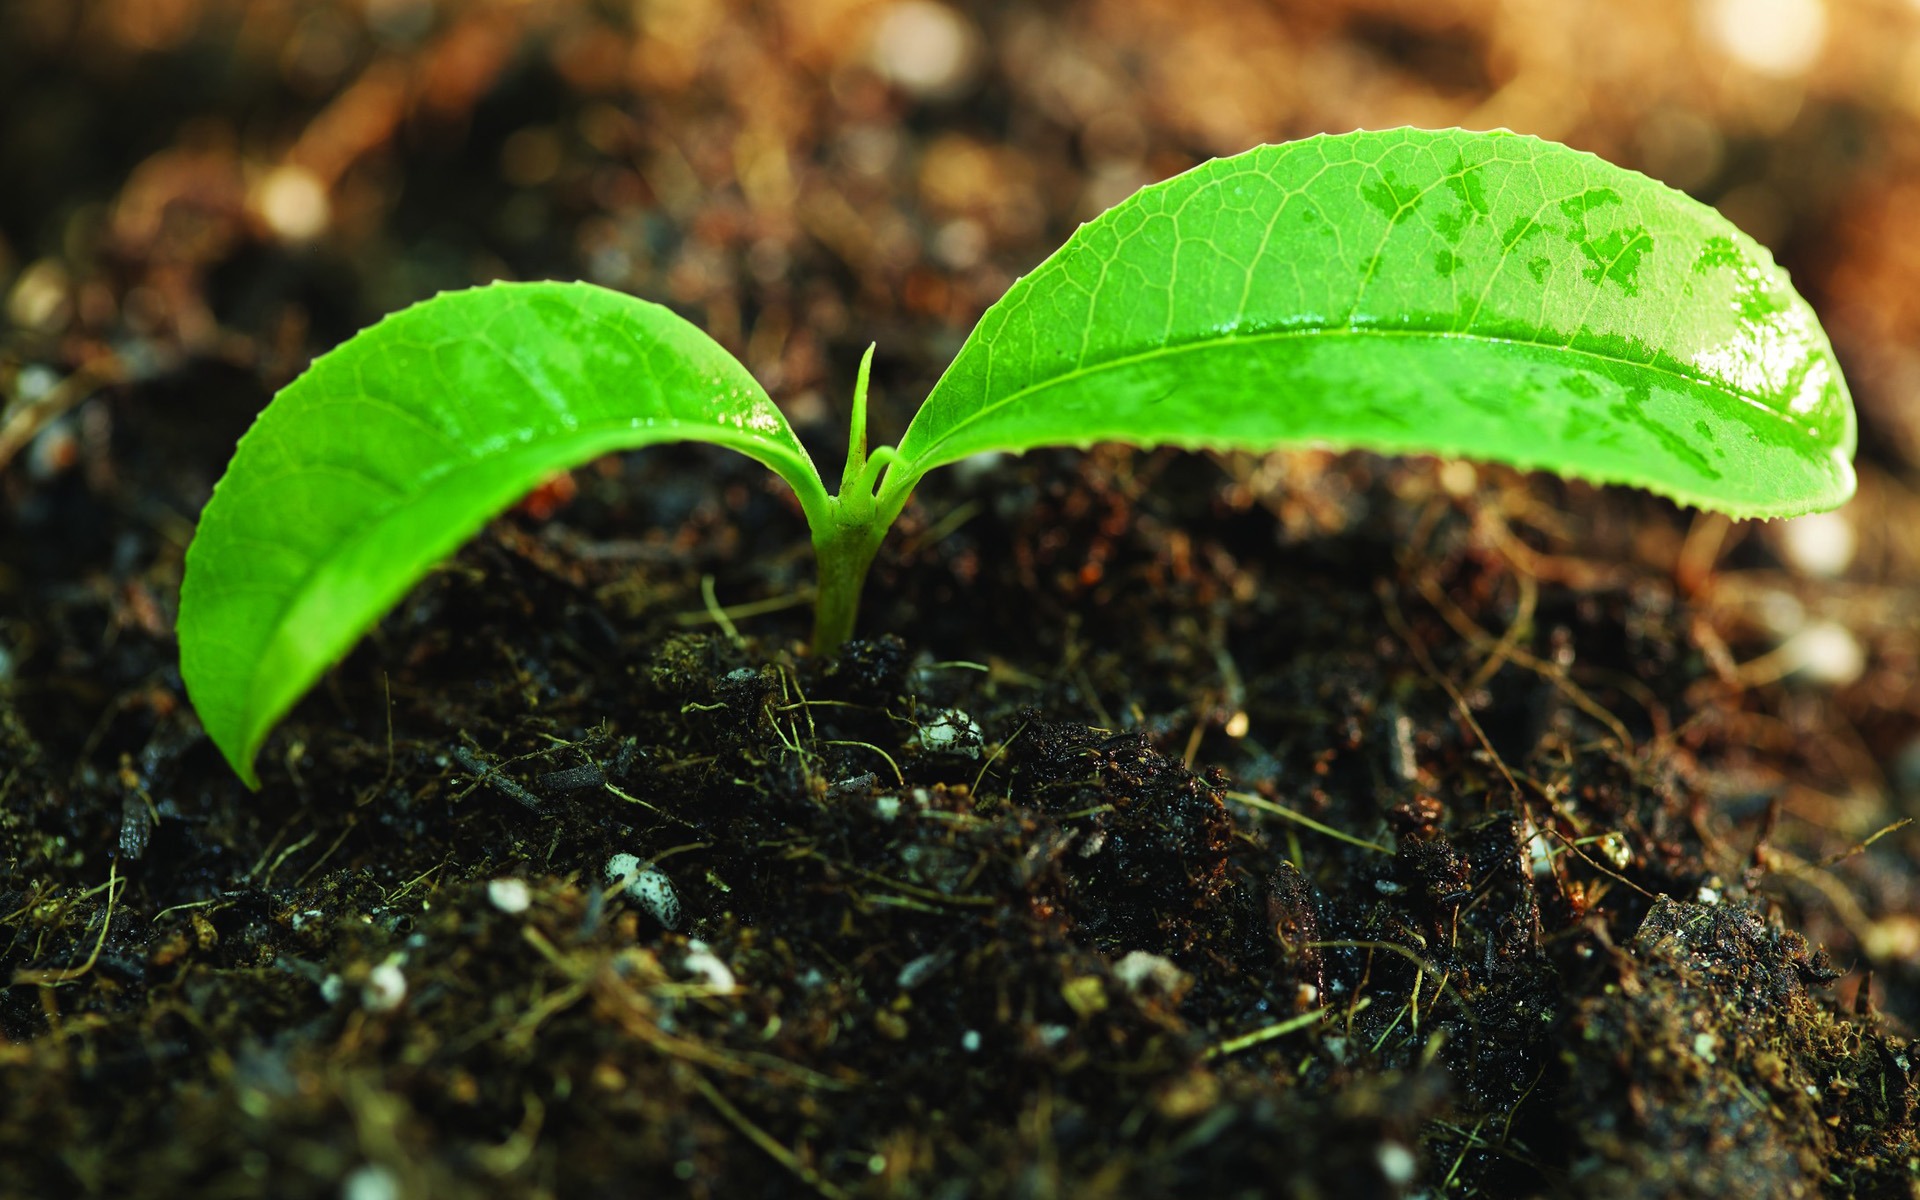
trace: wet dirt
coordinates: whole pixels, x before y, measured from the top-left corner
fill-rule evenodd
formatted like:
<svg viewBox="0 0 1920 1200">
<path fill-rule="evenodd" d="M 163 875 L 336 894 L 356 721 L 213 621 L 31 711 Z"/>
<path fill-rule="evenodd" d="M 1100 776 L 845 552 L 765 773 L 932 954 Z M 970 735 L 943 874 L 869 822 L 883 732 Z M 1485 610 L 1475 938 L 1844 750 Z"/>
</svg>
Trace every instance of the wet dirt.
<svg viewBox="0 0 1920 1200">
<path fill-rule="evenodd" d="M 796 19 L 634 35 L 586 4 L 450 11 L 418 28 L 344 7 L 246 42 L 210 4 L 183 34 L 106 9 L 56 36 L 54 8 L 21 6 L 0 56 L 95 154 L 70 159 L 13 123 L 0 153 L 31 182 L 0 196 L 0 278 L 9 300 L 0 447 L 23 429 L 0 490 L 0 1195 L 416 1196 L 1913 1195 L 1916 835 L 1896 825 L 1920 799 L 1917 655 L 1920 501 L 1910 465 L 1869 437 L 1855 558 L 1831 578 L 1809 570 L 1782 527 L 1730 526 L 1644 496 L 1456 465 L 1303 452 L 1262 458 L 1101 449 L 972 462 L 926 481 L 875 566 L 858 640 L 827 662 L 808 655 L 806 530 L 785 487 L 740 458 L 683 447 L 599 461 L 540 491 L 422 583 L 271 737 L 250 795 L 202 735 L 181 690 L 170 624 L 191 521 L 250 414 L 311 354 L 396 302 L 486 273 L 592 275 L 675 301 L 761 373 L 824 462 L 865 339 L 882 337 L 875 403 L 895 428 L 977 310 L 1098 190 L 1209 144 L 1170 78 L 1145 70 L 1138 137 L 1031 80 L 1090 78 L 1165 15 L 1146 3 L 1031 19 L 987 4 L 970 13 L 998 47 L 960 104 L 834 61 L 834 34 Z M 1385 56 L 1366 78 L 1425 95 L 1498 87 L 1481 34 L 1355 8 L 1351 31 L 1302 15 L 1296 31 Z M 274 162 L 318 173 L 335 224 L 326 238 L 288 242 L 255 188 Z M 1807 657 L 1806 631 L 1839 629 L 1862 659 L 1851 674 Z M 796 178 L 765 174 L 766 145 L 788 147 Z M 772 130 L 742 113 L 814 113 Z M 1068 56 L 1081 76 L 1018 69 Z"/>
</svg>

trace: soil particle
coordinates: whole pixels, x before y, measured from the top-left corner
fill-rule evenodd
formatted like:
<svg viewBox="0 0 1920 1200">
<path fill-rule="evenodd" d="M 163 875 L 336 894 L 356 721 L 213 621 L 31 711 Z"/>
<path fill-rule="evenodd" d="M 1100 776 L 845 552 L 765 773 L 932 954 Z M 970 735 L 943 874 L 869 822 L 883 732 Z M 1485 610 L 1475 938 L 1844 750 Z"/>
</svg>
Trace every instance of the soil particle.
<svg viewBox="0 0 1920 1200">
<path fill-rule="evenodd" d="M 1569 1160 L 1569 1178 L 1581 1195 L 1798 1197 L 1817 1194 L 1820 1163 L 1847 1194 L 1905 1193 L 1905 1171 L 1885 1159 L 1888 1133 L 1910 1122 L 1914 1095 L 1909 1042 L 1847 1022 L 1815 1001 L 1811 989 L 1838 976 L 1803 939 L 1736 905 L 1688 903 L 1663 896 L 1656 901 L 1629 946 L 1597 956 L 1603 981 L 1572 1013 L 1566 1111 L 1605 1115 L 1579 1124 L 1581 1141 Z"/>
</svg>

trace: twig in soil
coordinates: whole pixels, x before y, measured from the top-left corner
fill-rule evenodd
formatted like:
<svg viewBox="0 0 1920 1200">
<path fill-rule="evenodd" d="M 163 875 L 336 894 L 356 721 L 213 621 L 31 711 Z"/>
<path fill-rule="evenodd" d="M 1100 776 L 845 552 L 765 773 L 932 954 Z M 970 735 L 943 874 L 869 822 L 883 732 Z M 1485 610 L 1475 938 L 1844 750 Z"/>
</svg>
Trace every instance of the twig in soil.
<svg viewBox="0 0 1920 1200">
<path fill-rule="evenodd" d="M 42 431 L 105 385 L 125 380 L 127 372 L 118 359 L 110 357 L 100 362 L 81 367 L 33 400 L 24 400 L 8 405 L 0 420 L 0 468 L 4 466 Z"/>
<path fill-rule="evenodd" d="M 1623 721 L 1595 700 L 1566 674 L 1565 669 L 1538 657 L 1517 645 L 1516 635 L 1528 622 L 1534 602 L 1527 597 L 1537 596 L 1537 584 L 1528 574 L 1516 576 L 1523 581 L 1522 611 L 1501 638 L 1495 639 L 1449 598 L 1430 575 L 1422 574 L 1415 581 L 1422 595 L 1452 628 L 1477 649 L 1494 648 L 1463 691 L 1472 691 L 1490 680 L 1503 662 L 1509 661 L 1542 677 L 1563 693 L 1574 705 L 1607 728 L 1629 755 L 1638 749 Z M 1666 715 L 1650 697 L 1640 696 L 1658 733 L 1667 725 Z M 1610 681 L 1628 691 L 1628 678 L 1609 673 Z"/>
<path fill-rule="evenodd" d="M 1209 723 L 1206 713 L 1202 713 L 1195 723 L 1183 751 L 1182 760 L 1183 767 L 1191 771 Z"/>
<path fill-rule="evenodd" d="M 1032 722 L 1028 721 L 1021 724 L 1009 738 L 998 744 L 992 754 L 982 766 L 969 790 L 969 795 L 978 798 L 980 786 L 987 773 L 998 759 L 1005 753 L 1008 747 L 1022 735 Z M 1011 799 L 1010 793 L 1007 799 Z"/>
<path fill-rule="evenodd" d="M 495 766 L 489 765 L 464 746 L 455 746 L 451 752 L 453 758 L 475 778 L 475 786 L 486 785 L 508 798 L 512 799 L 535 812 L 543 812 L 543 805 L 539 798 Z"/>
<path fill-rule="evenodd" d="M 1821 869 L 1829 868 L 1844 860 L 1865 852 L 1872 845 L 1883 837 L 1914 823 L 1914 818 L 1909 817 L 1901 819 L 1883 827 L 1863 840 L 1846 849 L 1830 855 L 1810 865 L 1814 868 Z"/>
<path fill-rule="evenodd" d="M 865 880 L 932 904 L 959 907 L 992 907 L 999 902 L 993 895 L 949 894 L 907 883 L 855 865 L 815 855 L 832 866 Z"/>
<path fill-rule="evenodd" d="M 320 830 L 317 829 L 283 849 L 276 855 L 262 877 L 259 885 L 263 890 L 270 886 L 272 878 L 289 857 L 310 845 L 317 837 Z"/>
<path fill-rule="evenodd" d="M 1602 864 L 1584 852 L 1574 840 L 1570 839 L 1555 827 L 1549 824 L 1538 827 L 1557 838 L 1573 853 L 1589 866 L 1625 885 L 1649 899 L 1658 899 L 1654 894 L 1626 877 Z M 1557 813 L 1558 807 L 1556 803 L 1555 808 Z"/>
<path fill-rule="evenodd" d="M 1227 1056 L 1308 1027 L 1329 1011 L 1332 1006 L 1324 1005 L 1307 1012 L 1248 1033 L 1216 1043 L 1203 1051 L 1203 1059 L 1210 1061 L 1217 1058 Z"/>
<path fill-rule="evenodd" d="M 713 842 L 693 842 L 674 846 L 653 855 L 649 861 L 654 865 L 679 854 L 712 848 Z"/>
<path fill-rule="evenodd" d="M 675 814 L 666 811 L 644 800 L 629 794 L 613 784 L 609 782 L 603 785 L 605 790 L 623 801 L 645 808 L 664 818 L 678 823 L 692 829 L 698 829 L 694 824 Z M 673 766 L 685 766 L 685 763 L 670 765 L 666 770 L 671 770 Z"/>
<path fill-rule="evenodd" d="M 918 534 L 903 541 L 899 554 L 904 559 L 916 553 L 925 547 L 936 545 L 954 533 L 982 511 L 982 506 L 976 501 L 969 500 L 956 506 Z"/>
<path fill-rule="evenodd" d="M 305 884 L 308 879 L 338 850 L 348 836 L 357 828 L 358 820 L 357 816 L 350 813 L 341 831 L 322 854 L 295 882 L 293 886 L 296 890 Z"/>
<path fill-rule="evenodd" d="M 712 622 L 718 625 L 730 643 L 737 649 L 743 649 L 747 646 L 745 640 L 724 608 L 719 605 L 716 594 L 714 577 L 709 574 L 701 577 L 701 592 L 706 612 Z"/>
<path fill-rule="evenodd" d="M 1531 631 L 1538 600 L 1538 582 L 1532 575 L 1517 571 L 1514 577 L 1520 593 L 1514 617 L 1497 641 L 1486 659 L 1469 680 L 1465 690 L 1472 691 L 1484 686 L 1492 680 L 1520 647 L 1520 637 Z M 1423 573 L 1419 581 L 1424 596 L 1430 591 L 1449 601 L 1449 607 L 1454 607 L 1431 575 Z M 1465 619 L 1464 609 L 1459 614 Z"/>
<path fill-rule="evenodd" d="M 503 1178 L 518 1171 L 531 1156 L 536 1146 L 545 1115 L 545 1106 L 536 1094 L 530 1090 L 523 1093 L 524 1116 L 519 1126 L 500 1144 L 479 1147 L 475 1153 L 476 1160 L 492 1175 Z"/>
<path fill-rule="evenodd" d="M 522 928 L 523 939 L 572 982 L 588 985 L 619 1025 L 654 1050 L 667 1056 L 739 1076 L 783 1080 L 822 1090 L 848 1090 L 865 1081 L 858 1078 L 836 1079 L 770 1054 L 754 1051 L 726 1051 L 660 1029 L 644 997 L 613 969 L 606 954 L 587 950 L 565 955 L 532 924 Z"/>
<path fill-rule="evenodd" d="M 72 968 L 40 970 L 23 970 L 15 973 L 9 986 L 34 985 L 45 987 L 59 987 L 76 981 L 88 974 L 98 961 L 110 928 L 118 886 L 125 882 L 117 876 L 118 858 L 110 858 L 110 872 L 106 887 L 106 899 L 100 934 L 92 951 L 84 963 Z"/>
<path fill-rule="evenodd" d="M 1729 534 L 1734 532 L 1735 527 L 1730 519 L 1723 514 L 1711 512 L 1697 512 L 1685 538 L 1673 568 L 1676 581 L 1687 595 L 1697 596 L 1703 591 L 1724 551 L 1728 549 Z"/>
<path fill-rule="evenodd" d="M 811 604 L 814 598 L 813 588 L 804 588 L 798 591 L 779 596 L 717 608 L 718 617 L 730 620 L 743 619 Z M 686 612 L 675 614 L 673 620 L 678 626 L 687 627 L 717 623 L 716 608 L 707 608 L 697 612 Z"/>
<path fill-rule="evenodd" d="M 1412 950 L 1396 943 L 1387 941 L 1342 940 L 1308 942 L 1301 945 L 1300 949 L 1337 949 L 1382 950 L 1401 956 L 1414 965 L 1419 971 L 1436 979 L 1437 989 L 1452 999 L 1474 1032 L 1477 1043 L 1480 1033 L 1477 1018 L 1464 999 L 1443 974 Z"/>
<path fill-rule="evenodd" d="M 1367 840 L 1325 824 L 1285 806 L 1253 794 L 1241 792 L 1225 792 L 1224 798 L 1259 810 L 1277 815 L 1314 831 L 1360 848 L 1391 856 L 1395 854 L 1394 848 L 1379 843 Z"/>
<path fill-rule="evenodd" d="M 298 813 L 277 831 L 259 857 L 243 878 L 243 882 L 250 884 L 267 866 L 269 856 L 273 855 L 279 849 L 281 840 L 285 837 L 295 822 L 305 813 Z M 303 845 L 311 841 L 314 835 L 310 835 L 295 845 Z M 276 869 L 282 860 L 277 858 L 274 862 Z"/>
<path fill-rule="evenodd" d="M 844 746 L 865 748 L 873 751 L 886 761 L 895 774 L 898 785 L 904 786 L 904 776 L 894 758 L 884 750 L 868 742 L 853 740 L 822 740 L 817 744 L 831 746 Z"/>
<path fill-rule="evenodd" d="M 601 787 L 606 783 L 605 775 L 595 763 L 547 773 L 538 778 L 537 783 L 545 791 L 569 792 Z"/>
<path fill-rule="evenodd" d="M 382 677 L 385 700 L 386 732 L 386 763 L 381 780 L 356 798 L 356 806 L 364 805 L 383 792 L 391 780 L 395 765 L 393 711 L 390 677 L 383 670 Z"/>
<path fill-rule="evenodd" d="M 1486 510 L 1489 517 L 1488 533 L 1495 546 L 1516 568 L 1536 577 L 1580 590 L 1602 590 L 1622 587 L 1632 579 L 1627 569 L 1617 565 L 1564 555 L 1537 552 L 1514 532 L 1503 515 L 1496 511 Z"/>
<path fill-rule="evenodd" d="M 449 859 L 437 864 L 402 884 L 397 890 L 383 894 L 382 903 L 388 905 L 396 903 L 410 893 L 414 888 L 448 865 Z"/>
<path fill-rule="evenodd" d="M 1768 846 L 1765 850 L 1766 874 L 1761 883 L 1775 879 L 1806 884 L 1822 896 L 1840 922 L 1863 949 L 1876 941 L 1875 932 L 1876 923 L 1849 889 L 1824 866 L 1804 860 L 1784 849 Z"/>
<path fill-rule="evenodd" d="M 155 913 L 149 922 L 157 924 L 162 918 L 177 912 L 223 904 L 225 897 L 216 897 L 211 899 L 182 903 L 165 908 Z M 3 919 L 0 923 L 5 923 Z"/>
<path fill-rule="evenodd" d="M 741 1134 L 810 1187 L 829 1200 L 846 1200 L 848 1194 L 799 1159 L 796 1155 L 750 1120 L 698 1072 L 694 1071 L 689 1074 L 695 1088 L 729 1124 L 733 1125 Z"/>
<path fill-rule="evenodd" d="M 771 711 L 778 713 L 786 713 L 798 711 L 810 713 L 812 707 L 833 707 L 850 709 L 870 713 L 876 713 L 896 722 L 909 725 L 916 724 L 909 718 L 901 716 L 881 707 L 840 700 L 810 700 L 803 698 L 797 701 L 775 707 Z"/>
<path fill-rule="evenodd" d="M 1513 774 L 1497 751 L 1473 714 L 1464 696 L 1450 678 L 1439 671 L 1425 645 L 1413 633 L 1400 609 L 1396 595 L 1391 585 L 1382 579 L 1376 589 L 1389 625 L 1409 648 L 1424 671 L 1447 692 L 1464 722 L 1479 741 L 1501 774 L 1509 784 L 1516 802 L 1521 801 L 1521 789 Z"/>
</svg>

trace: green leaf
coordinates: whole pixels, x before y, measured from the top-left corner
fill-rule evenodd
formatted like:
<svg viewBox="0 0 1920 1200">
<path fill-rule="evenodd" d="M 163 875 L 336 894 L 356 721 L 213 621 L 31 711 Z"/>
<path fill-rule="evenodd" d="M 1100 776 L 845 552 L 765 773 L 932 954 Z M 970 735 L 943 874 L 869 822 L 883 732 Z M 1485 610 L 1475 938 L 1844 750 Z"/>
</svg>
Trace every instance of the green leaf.
<svg viewBox="0 0 1920 1200">
<path fill-rule="evenodd" d="M 1311 445 L 1462 456 L 1640 487 L 1737 516 L 1784 516 L 1835 506 L 1852 494 L 1855 423 L 1849 394 L 1816 318 L 1766 252 L 1708 207 L 1645 177 L 1560 146 L 1508 133 L 1397 130 L 1317 137 L 1214 161 L 1137 194 L 1084 227 L 988 311 L 905 434 L 887 491 L 893 510 L 924 471 L 978 452 L 1102 440 L 1250 449 Z"/>
<path fill-rule="evenodd" d="M 270 728 L 319 677 L 428 570 L 548 475 L 616 450 L 681 438 L 717 443 L 756 458 L 790 482 L 816 524 L 827 511 L 827 496 L 804 449 L 755 380 L 710 338 L 664 308 L 588 284 L 504 284 L 445 294 L 395 314 L 328 353 L 274 399 L 243 439 L 205 510 L 186 558 L 178 624 L 183 678 L 206 730 L 249 786 L 259 786 L 251 762 Z"/>
</svg>

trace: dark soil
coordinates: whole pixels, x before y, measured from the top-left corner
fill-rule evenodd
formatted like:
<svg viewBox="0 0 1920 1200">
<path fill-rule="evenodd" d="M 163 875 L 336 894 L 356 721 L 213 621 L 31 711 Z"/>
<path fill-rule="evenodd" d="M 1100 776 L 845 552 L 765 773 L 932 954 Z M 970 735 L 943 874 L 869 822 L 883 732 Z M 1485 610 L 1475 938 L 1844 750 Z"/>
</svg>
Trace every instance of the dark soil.
<svg viewBox="0 0 1920 1200">
<path fill-rule="evenodd" d="M 601 461 L 536 494 L 422 584 L 274 735 L 250 795 L 202 735 L 180 686 L 170 625 L 190 522 L 252 413 L 310 355 L 394 303 L 488 274 L 592 275 L 679 303 L 759 370 L 827 462 L 857 352 L 874 336 L 895 429 L 982 303 L 1074 220 L 1115 139 L 1022 66 L 1074 55 L 1098 75 L 1159 26 L 1156 4 L 972 12 L 988 48 L 955 96 L 924 95 L 833 59 L 836 29 L 744 10 L 699 52 L 586 4 L 441 12 L 398 3 L 240 17 L 223 4 L 0 10 L 0 193 L 0 284 L 8 285 L 0 601 L 0 1195 L 414 1196 L 1915 1195 L 1920 916 L 1900 817 L 1920 803 L 1920 491 L 1869 386 L 1858 552 L 1834 580 L 1811 575 L 1781 528 L 1732 527 L 1644 496 L 1477 468 L 1309 453 L 1253 458 L 1095 450 L 969 464 L 928 481 L 876 565 L 858 640 L 828 662 L 806 654 L 806 531 L 785 488 L 742 459 L 685 448 Z M 1285 28 L 1371 56 L 1363 78 L 1438 98 L 1498 88 L 1505 67 L 1476 20 L 1427 31 L 1385 6 L 1332 5 Z M 250 186 L 328 113 L 355 154 L 328 175 L 329 232 L 290 243 Z M 1135 66 L 1145 96 L 1129 161 L 1149 177 L 1209 150 L 1152 67 Z M 1784 209 L 1788 247 L 1831 197 L 1809 183 Z M 1793 639 L 1811 629 L 1863 656 L 1849 677 Z M 803 163 L 784 185 L 752 170 L 757 136 Z M 918 169 L 862 167 L 875 138 Z"/>
</svg>

